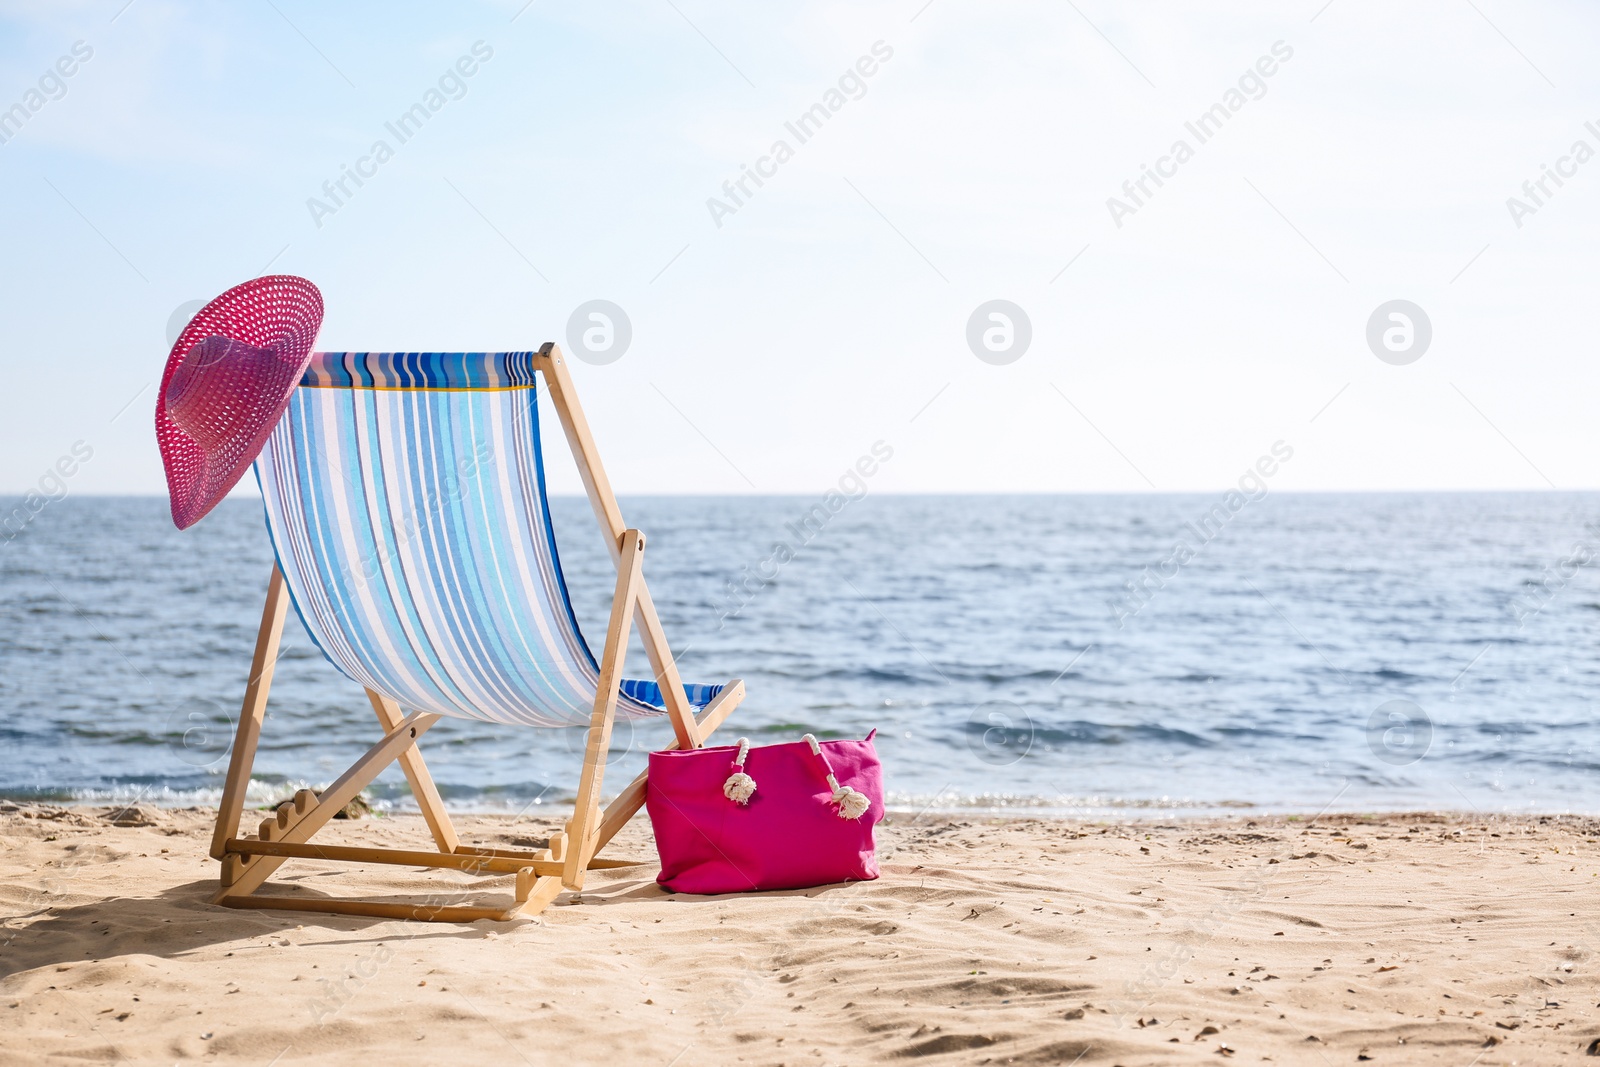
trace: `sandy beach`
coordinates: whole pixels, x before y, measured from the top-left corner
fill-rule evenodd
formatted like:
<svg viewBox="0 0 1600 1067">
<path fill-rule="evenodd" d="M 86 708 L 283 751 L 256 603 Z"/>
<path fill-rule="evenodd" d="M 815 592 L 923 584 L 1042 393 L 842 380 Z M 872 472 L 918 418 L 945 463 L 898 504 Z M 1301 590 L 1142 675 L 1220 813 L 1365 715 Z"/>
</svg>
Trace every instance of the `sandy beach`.
<svg viewBox="0 0 1600 1067">
<path fill-rule="evenodd" d="M 5 1063 L 96 1062 L 675 1064 L 847 1064 L 920 1060 L 967 1064 L 1146 1064 L 1188 1062 L 1536 1064 L 1583 1056 L 1600 1034 L 1591 898 L 1600 884 L 1600 822 L 1562 817 L 1508 819 L 1442 815 L 1240 818 L 1155 825 L 925 816 L 893 820 L 879 831 L 882 880 L 810 891 L 723 898 L 672 897 L 654 885 L 654 865 L 594 873 L 584 893 L 524 922 L 462 926 L 227 910 L 210 906 L 217 866 L 206 857 L 210 811 L 7 806 L 0 820 L 0 887 L 5 909 L 0 1057 Z M 419 896 L 445 889 L 461 901 L 506 896 L 510 882 L 399 868 L 342 870 L 305 861 L 284 867 L 278 883 L 308 893 Z M 479 815 L 459 820 L 466 841 L 539 844 L 555 822 Z M 338 822 L 329 840 L 420 843 L 426 834 L 416 816 Z M 635 820 L 617 854 L 652 857 L 646 822 Z"/>
</svg>

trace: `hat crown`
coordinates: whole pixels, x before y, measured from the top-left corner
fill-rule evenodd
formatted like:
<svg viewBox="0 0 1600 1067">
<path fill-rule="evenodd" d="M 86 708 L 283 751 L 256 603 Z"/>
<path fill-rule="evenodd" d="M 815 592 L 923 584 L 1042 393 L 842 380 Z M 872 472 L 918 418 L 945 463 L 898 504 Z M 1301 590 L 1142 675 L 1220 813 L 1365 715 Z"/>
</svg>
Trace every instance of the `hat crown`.
<svg viewBox="0 0 1600 1067">
<path fill-rule="evenodd" d="M 208 451 L 246 431 L 252 417 L 264 397 L 285 387 L 284 378 L 298 377 L 298 366 L 275 346 L 265 349 L 224 336 L 211 335 L 189 350 L 173 374 L 166 391 L 167 412 L 174 422 Z"/>
<path fill-rule="evenodd" d="M 287 275 L 258 278 L 229 290 L 198 312 L 172 348 L 157 401 L 156 429 L 168 482 L 174 522 L 182 530 L 200 519 L 242 478 L 272 432 L 308 364 L 323 310 L 320 292 L 307 280 Z"/>
</svg>

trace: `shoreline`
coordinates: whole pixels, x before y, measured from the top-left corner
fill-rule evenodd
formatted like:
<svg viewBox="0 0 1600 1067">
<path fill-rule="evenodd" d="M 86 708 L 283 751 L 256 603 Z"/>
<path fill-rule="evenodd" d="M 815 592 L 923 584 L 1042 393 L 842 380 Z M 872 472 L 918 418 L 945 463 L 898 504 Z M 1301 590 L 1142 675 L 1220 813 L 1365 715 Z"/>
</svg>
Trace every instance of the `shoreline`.
<svg viewBox="0 0 1600 1067">
<path fill-rule="evenodd" d="M 1300 823 L 1333 819 L 1368 821 L 1377 818 L 1442 818 L 1454 820 L 1600 819 L 1600 808 L 1589 810 L 1476 810 L 1442 807 L 1349 808 L 1320 811 L 1292 806 L 1269 807 L 1248 802 L 1173 804 L 1137 800 L 1099 805 L 1053 805 L 1028 803 L 1032 798 L 1016 798 L 1016 803 L 928 806 L 913 802 L 898 802 L 892 797 L 885 803 L 886 819 L 903 821 L 909 818 L 984 819 L 999 821 L 1032 820 L 1146 824 L 1154 820 L 1185 822 L 1272 820 Z M 164 797 L 135 792 L 126 798 L 110 795 L 61 799 L 0 792 L 0 815 L 37 807 L 76 810 L 97 810 L 133 806 L 173 812 L 215 812 L 215 806 L 189 797 Z M 447 799 L 444 806 L 453 816 L 492 818 L 566 818 L 574 800 L 568 796 L 553 800 L 523 804 L 486 805 Z M 418 817 L 419 810 L 409 796 L 396 800 L 364 796 L 375 818 Z M 294 794 L 287 786 L 272 802 L 251 800 L 245 807 L 246 813 L 267 811 Z M 302 781 L 295 788 L 310 788 Z"/>
</svg>

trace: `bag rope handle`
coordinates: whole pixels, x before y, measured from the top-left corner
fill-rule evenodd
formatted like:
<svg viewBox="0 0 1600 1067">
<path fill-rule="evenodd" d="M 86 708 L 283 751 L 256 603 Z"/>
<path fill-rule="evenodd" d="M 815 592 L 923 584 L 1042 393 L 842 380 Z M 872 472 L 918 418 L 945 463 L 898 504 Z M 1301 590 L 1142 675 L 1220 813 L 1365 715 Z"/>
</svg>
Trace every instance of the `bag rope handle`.
<svg viewBox="0 0 1600 1067">
<path fill-rule="evenodd" d="M 827 782 L 832 791 L 831 801 L 838 805 L 838 816 L 843 819 L 856 820 L 866 813 L 870 806 L 870 799 L 864 794 L 849 786 L 840 786 L 828 761 L 814 735 L 808 733 L 802 738 L 810 747 L 813 754 L 820 759 L 826 771 Z"/>
<path fill-rule="evenodd" d="M 837 814 L 841 819 L 854 820 L 861 818 L 870 808 L 870 798 L 850 786 L 841 786 L 814 735 L 806 734 L 803 738 L 815 756 L 821 761 L 831 793 L 831 802 L 838 806 Z M 724 782 L 723 790 L 724 796 L 744 807 L 758 789 L 755 780 L 743 770 L 750 748 L 749 738 L 741 737 L 738 741 L 735 755 L 731 765 L 732 772 Z"/>
<path fill-rule="evenodd" d="M 737 752 L 732 764 L 733 772 L 724 783 L 723 790 L 725 796 L 741 805 L 747 805 L 757 788 L 755 780 L 743 771 L 750 745 L 749 739 L 741 736 L 737 743 Z"/>
</svg>

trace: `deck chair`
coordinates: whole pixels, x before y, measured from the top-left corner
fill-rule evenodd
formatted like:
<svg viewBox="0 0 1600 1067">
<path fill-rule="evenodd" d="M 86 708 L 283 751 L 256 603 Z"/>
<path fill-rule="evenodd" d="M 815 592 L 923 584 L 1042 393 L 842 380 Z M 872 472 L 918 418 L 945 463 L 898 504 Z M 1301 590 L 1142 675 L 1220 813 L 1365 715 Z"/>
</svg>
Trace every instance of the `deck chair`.
<svg viewBox="0 0 1600 1067">
<path fill-rule="evenodd" d="M 669 748 L 698 748 L 744 697 L 741 680 L 715 686 L 682 684 L 642 572 L 644 534 L 625 526 L 559 348 L 549 343 L 535 353 L 317 353 L 256 464 L 275 559 L 210 852 L 223 863 L 218 905 L 462 922 L 538 913 L 566 889 L 582 889 L 586 870 L 628 863 L 596 856 L 645 801 L 645 775 L 635 778 L 602 812 L 600 802 L 610 737 L 615 719 L 666 715 L 676 735 Z M 534 726 L 588 726 L 574 815 L 543 849 L 476 848 L 460 842 L 416 744 L 442 715 Z M 247 837 L 239 827 L 287 609 L 292 602 L 308 633 L 335 667 L 364 688 L 382 731 L 381 739 L 319 795 L 304 789 Z M 536 387 L 541 372 L 618 572 L 605 642 L 597 662 L 579 629 L 561 569 L 546 499 Z M 337 899 L 256 892 L 282 863 L 292 859 L 381 863 L 517 876 L 510 906 Z M 438 851 L 370 848 L 315 843 L 312 837 L 383 770 L 398 759 Z M 630 631 L 636 622 L 655 680 L 621 678 Z"/>
</svg>

